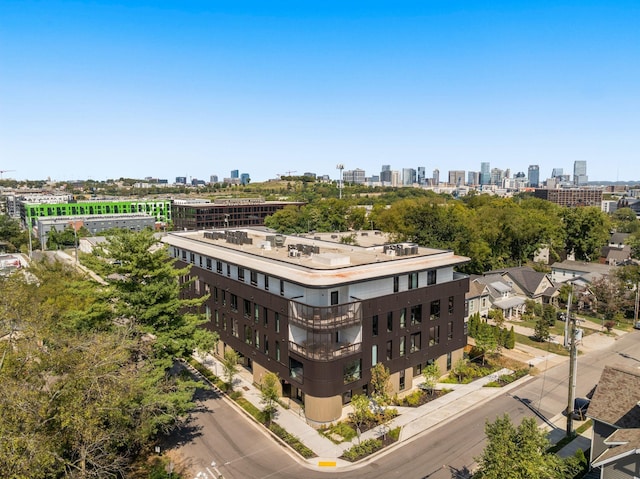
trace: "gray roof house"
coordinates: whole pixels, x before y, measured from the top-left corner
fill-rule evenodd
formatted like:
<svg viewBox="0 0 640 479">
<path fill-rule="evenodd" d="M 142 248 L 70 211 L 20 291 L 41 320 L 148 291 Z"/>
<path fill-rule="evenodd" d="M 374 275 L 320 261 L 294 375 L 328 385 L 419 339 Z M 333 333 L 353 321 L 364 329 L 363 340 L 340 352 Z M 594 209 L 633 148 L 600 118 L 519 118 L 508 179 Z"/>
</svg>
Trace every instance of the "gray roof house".
<svg viewBox="0 0 640 479">
<path fill-rule="evenodd" d="M 524 311 L 525 305 L 526 297 L 517 293 L 509 282 L 504 279 L 500 274 L 488 274 L 481 276 L 470 276 L 470 283 L 475 281 L 486 286 L 489 294 L 489 299 L 492 307 L 502 310 L 506 319 L 518 316 Z"/>
<path fill-rule="evenodd" d="M 620 366 L 605 366 L 590 404 L 587 415 L 593 420 L 593 432 L 591 444 L 590 463 L 592 468 L 600 468 L 600 479 L 632 479 L 640 477 L 640 369 Z"/>
<path fill-rule="evenodd" d="M 529 267 L 513 267 L 485 273 L 485 275 L 496 274 L 501 275 L 504 280 L 513 287 L 514 293 L 520 296 L 524 296 L 541 304 L 552 303 L 558 295 L 558 291 L 548 274 L 542 272 L 538 272 Z"/>
<path fill-rule="evenodd" d="M 478 279 L 470 279 L 469 286 L 469 290 L 465 295 L 465 301 L 466 305 L 465 312 L 465 322 L 472 314 L 479 313 L 481 317 L 486 317 L 491 305 L 490 297 L 490 293 L 487 285 L 477 280 Z"/>
<path fill-rule="evenodd" d="M 604 276 L 609 274 L 614 270 L 615 266 L 604 264 L 565 260 L 565 261 L 553 263 L 552 267 L 551 280 L 555 283 L 561 283 L 569 281 L 573 282 L 579 279 L 589 283 Z"/>
</svg>

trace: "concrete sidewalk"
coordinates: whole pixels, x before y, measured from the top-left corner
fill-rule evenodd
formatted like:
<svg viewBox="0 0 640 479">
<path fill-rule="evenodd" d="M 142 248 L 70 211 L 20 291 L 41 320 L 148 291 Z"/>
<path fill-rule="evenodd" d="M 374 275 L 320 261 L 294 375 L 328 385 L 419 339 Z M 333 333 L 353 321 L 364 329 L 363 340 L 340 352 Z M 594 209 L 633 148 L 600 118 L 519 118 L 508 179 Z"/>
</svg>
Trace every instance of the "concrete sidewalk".
<svg viewBox="0 0 640 479">
<path fill-rule="evenodd" d="M 526 376 L 502 388 L 484 387 L 485 384 L 510 371 L 502 370 L 491 375 L 474 381 L 468 384 L 439 384 L 436 389 L 450 389 L 450 392 L 417 408 L 397 407 L 399 415 L 385 427 L 389 430 L 400 426 L 401 430 L 398 442 L 383 451 L 388 451 L 415 438 L 421 433 L 444 425 L 462 412 L 468 412 L 520 385 L 532 377 Z M 344 452 L 359 442 L 357 438 L 337 445 L 308 424 L 303 410 L 298 403 L 285 398 L 289 407 L 277 406 L 275 422 L 297 438 L 315 453 L 318 457 L 304 461 L 296 453 L 291 456 L 300 462 L 304 462 L 315 469 L 355 468 L 359 465 L 340 459 Z M 545 370 L 568 360 L 568 357 L 546 352 L 530 346 L 517 343 L 513 350 L 502 350 L 508 356 L 535 367 L 539 370 Z M 261 410 L 263 406 L 260 390 L 254 385 L 251 371 L 241 368 L 234 381 L 234 389 L 241 390 L 244 398 Z M 541 427 L 548 431 L 550 443 L 555 444 L 565 437 L 566 416 L 559 414 Z M 573 455 L 577 449 L 587 450 L 590 446 L 591 429 L 588 429 L 558 452 L 558 456 L 565 457 Z M 589 343 L 589 349 L 597 349 L 605 347 L 619 335 L 617 331 L 614 335 L 595 333 L 584 338 L 592 338 Z M 216 374 L 223 370 L 221 363 L 210 354 L 205 358 L 200 358 L 200 362 Z M 383 432 L 379 427 L 361 434 L 360 441 L 377 437 Z M 341 420 L 347 419 L 351 409 L 349 405 L 343 408 Z M 414 378 L 412 386 L 417 387 L 423 380 L 421 376 Z M 580 421 L 573 421 L 576 427 L 580 426 Z"/>
</svg>

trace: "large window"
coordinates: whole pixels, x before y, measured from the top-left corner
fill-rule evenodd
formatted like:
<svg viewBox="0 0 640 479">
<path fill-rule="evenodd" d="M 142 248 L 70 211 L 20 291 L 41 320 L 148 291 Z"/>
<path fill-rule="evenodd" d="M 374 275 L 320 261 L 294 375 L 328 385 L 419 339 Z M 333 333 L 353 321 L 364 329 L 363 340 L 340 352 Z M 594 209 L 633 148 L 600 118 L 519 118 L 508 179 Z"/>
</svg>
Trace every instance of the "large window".
<svg viewBox="0 0 640 479">
<path fill-rule="evenodd" d="M 401 336 L 400 339 L 400 356 L 404 356 L 406 353 L 406 340 L 405 336 Z"/>
<path fill-rule="evenodd" d="M 394 276 L 393 279 L 393 292 L 395 293 L 399 292 L 399 278 L 398 276 Z"/>
<path fill-rule="evenodd" d="M 244 282 L 245 280 L 245 270 L 239 266 L 238 266 L 237 270 L 238 276 L 238 280 Z"/>
<path fill-rule="evenodd" d="M 290 356 L 289 361 L 289 372 L 290 378 L 298 382 L 303 383 L 303 364 Z"/>
<path fill-rule="evenodd" d="M 255 271 L 251 270 L 250 273 L 250 281 L 251 285 L 256 286 L 257 286 L 258 278 L 258 273 Z"/>
<path fill-rule="evenodd" d="M 222 274 L 223 270 L 222 266 L 222 262 L 220 261 L 216 261 L 216 272 L 220 274 Z"/>
<path fill-rule="evenodd" d="M 393 328 L 393 312 L 388 312 L 387 315 L 387 332 L 392 332 Z"/>
<path fill-rule="evenodd" d="M 429 345 L 432 346 L 439 344 L 440 328 L 439 324 L 435 326 L 432 326 L 429 331 Z"/>
<path fill-rule="evenodd" d="M 372 336 L 378 336 L 379 330 L 379 324 L 378 315 L 374 315 L 372 319 Z"/>
<path fill-rule="evenodd" d="M 280 362 L 281 358 L 280 348 L 280 344 L 279 341 L 275 341 L 275 359 Z"/>
<path fill-rule="evenodd" d="M 411 307 L 411 313 L 410 324 L 413 325 L 420 324 L 422 321 L 422 305 L 416 305 Z"/>
<path fill-rule="evenodd" d="M 249 300 L 245 299 L 243 301 L 243 313 L 245 318 L 250 318 L 251 316 L 251 303 Z"/>
<path fill-rule="evenodd" d="M 393 353 L 392 340 L 390 340 L 386 342 L 386 358 L 387 360 L 391 360 L 393 356 Z"/>
<path fill-rule="evenodd" d="M 454 296 L 449 296 L 448 301 L 448 314 L 451 315 L 454 313 Z"/>
<path fill-rule="evenodd" d="M 406 327 L 406 308 L 403 308 L 400 313 L 400 328 L 403 329 Z"/>
<path fill-rule="evenodd" d="M 440 318 L 440 300 L 435 300 L 430 303 L 430 320 L 436 320 Z"/>
<path fill-rule="evenodd" d="M 232 293 L 230 296 L 231 296 L 230 302 L 231 302 L 230 306 L 233 311 L 237 311 L 238 309 L 238 300 L 237 295 L 236 295 Z"/>
<path fill-rule="evenodd" d="M 447 336 L 448 340 L 454 339 L 453 338 L 453 323 L 454 322 L 450 321 L 448 323 L 448 329 Z"/>
<path fill-rule="evenodd" d="M 275 332 L 278 333 L 280 332 L 280 317 L 278 312 L 275 312 L 274 314 L 275 328 Z"/>
<path fill-rule="evenodd" d="M 377 364 L 378 360 L 377 356 L 378 352 L 378 346 L 374 344 L 373 346 L 372 344 L 372 366 L 374 366 Z"/>
<path fill-rule="evenodd" d="M 252 343 L 252 339 L 253 335 L 252 330 L 249 326 L 245 325 L 244 328 L 244 339 L 245 343 L 250 344 Z"/>
<path fill-rule="evenodd" d="M 348 384 L 357 380 L 361 379 L 362 368 L 361 367 L 361 359 L 355 359 L 345 364 L 343 368 L 343 383 Z"/>
<path fill-rule="evenodd" d="M 331 306 L 332 305 L 337 305 L 339 302 L 339 295 L 338 291 L 332 291 L 330 295 Z"/>
<path fill-rule="evenodd" d="M 415 352 L 420 350 L 421 348 L 421 334 L 419 331 L 418 333 L 414 333 L 410 335 L 410 352 Z"/>
<path fill-rule="evenodd" d="M 417 289 L 418 287 L 418 274 L 417 272 L 413 272 L 408 274 L 408 289 Z"/>
<path fill-rule="evenodd" d="M 427 273 L 427 285 L 432 285 L 436 284 L 437 280 L 437 270 L 429 270 Z"/>
<path fill-rule="evenodd" d="M 232 333 L 234 337 L 238 337 L 239 336 L 238 329 L 238 323 L 237 319 L 234 318 L 232 324 Z"/>
</svg>

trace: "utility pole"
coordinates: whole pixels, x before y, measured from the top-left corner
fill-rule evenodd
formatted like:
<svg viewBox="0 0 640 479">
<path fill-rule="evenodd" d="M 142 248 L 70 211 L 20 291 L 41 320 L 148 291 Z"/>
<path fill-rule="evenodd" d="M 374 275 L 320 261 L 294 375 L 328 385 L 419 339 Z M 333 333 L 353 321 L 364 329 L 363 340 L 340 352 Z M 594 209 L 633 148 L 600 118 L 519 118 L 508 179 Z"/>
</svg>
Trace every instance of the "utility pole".
<svg viewBox="0 0 640 479">
<path fill-rule="evenodd" d="M 566 428 L 566 433 L 567 437 L 573 437 L 574 433 L 573 428 L 573 415 L 575 400 L 575 393 L 577 377 L 577 351 L 576 328 L 576 320 L 574 316 L 572 319 L 570 312 L 570 307 L 572 295 L 570 291 L 569 298 L 569 303 L 567 309 L 567 317 L 565 326 L 565 330 L 569 335 L 565 334 L 565 347 L 568 343 L 570 354 L 569 369 L 569 381 L 568 398 L 566 412 L 567 421 Z"/>
<path fill-rule="evenodd" d="M 339 186 L 339 199 L 342 199 L 342 183 L 343 179 L 342 176 L 344 168 L 344 164 L 340 163 L 336 167 L 339 171 L 338 188 Z"/>
</svg>

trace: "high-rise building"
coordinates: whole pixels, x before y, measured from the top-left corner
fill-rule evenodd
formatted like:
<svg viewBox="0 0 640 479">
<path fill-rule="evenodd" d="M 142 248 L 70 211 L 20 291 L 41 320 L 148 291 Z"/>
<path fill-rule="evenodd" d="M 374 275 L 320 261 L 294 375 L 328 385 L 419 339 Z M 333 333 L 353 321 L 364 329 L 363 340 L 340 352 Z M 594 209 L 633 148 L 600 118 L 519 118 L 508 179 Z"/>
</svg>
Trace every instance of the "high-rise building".
<svg viewBox="0 0 640 479">
<path fill-rule="evenodd" d="M 176 177 L 175 182 L 177 184 L 182 184 L 186 185 L 187 181 L 187 177 L 186 176 L 184 177 L 180 176 L 182 177 Z"/>
<path fill-rule="evenodd" d="M 218 183 L 218 175 L 211 175 L 210 178 L 210 183 L 215 184 L 213 183 Z"/>
<path fill-rule="evenodd" d="M 426 181 L 426 168 L 424 167 L 418 167 L 417 170 L 417 183 L 420 185 L 424 185 Z"/>
<path fill-rule="evenodd" d="M 438 168 L 434 169 L 432 174 L 433 184 L 434 186 L 438 186 L 440 182 L 440 173 Z"/>
<path fill-rule="evenodd" d="M 499 168 L 492 168 L 491 171 L 490 176 L 490 180 L 489 184 L 496 185 L 502 185 L 502 181 L 505 177 L 505 171 Z"/>
<path fill-rule="evenodd" d="M 469 171 L 468 174 L 467 184 L 471 186 L 476 186 L 480 184 L 480 174 L 479 172 Z"/>
<path fill-rule="evenodd" d="M 240 176 L 240 182 L 242 185 L 246 185 L 249 184 L 250 180 L 250 175 L 247 173 L 242 173 Z"/>
<path fill-rule="evenodd" d="M 416 181 L 416 170 L 412 168 L 403 168 L 402 173 L 402 181 L 403 185 L 408 186 L 412 185 L 417 182 Z"/>
<path fill-rule="evenodd" d="M 528 182 L 530 187 L 538 188 L 540 186 L 539 165 L 530 165 L 528 169 Z"/>
<path fill-rule="evenodd" d="M 563 168 L 553 168 L 551 177 L 554 178 L 560 177 L 563 176 Z"/>
<path fill-rule="evenodd" d="M 482 185 L 486 185 L 491 184 L 490 162 L 481 162 L 480 179 L 480 184 Z"/>
<path fill-rule="evenodd" d="M 365 184 L 365 170 L 363 170 L 358 168 L 354 170 L 343 170 L 343 182 L 347 183 L 358 184 Z"/>
<path fill-rule="evenodd" d="M 587 162 L 583 160 L 578 160 L 574 162 L 574 185 L 579 186 L 585 185 L 588 181 L 587 170 Z"/>
<path fill-rule="evenodd" d="M 448 184 L 451 185 L 456 186 L 460 186 L 464 185 L 464 181 L 465 171 L 463 170 L 450 170 L 448 173 Z"/>
<path fill-rule="evenodd" d="M 235 169 L 237 170 L 231 170 L 231 176 L 230 174 L 231 179 L 238 179 L 239 177 L 239 170 Z"/>
<path fill-rule="evenodd" d="M 380 174 L 380 181 L 383 183 L 391 183 L 392 179 L 392 175 L 390 165 L 382 165 L 382 168 Z"/>
</svg>

